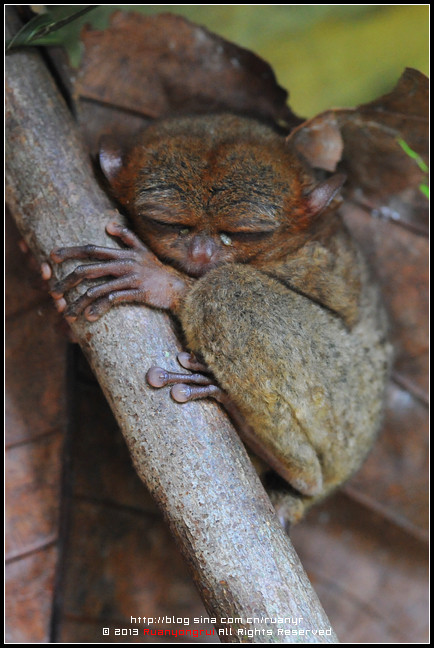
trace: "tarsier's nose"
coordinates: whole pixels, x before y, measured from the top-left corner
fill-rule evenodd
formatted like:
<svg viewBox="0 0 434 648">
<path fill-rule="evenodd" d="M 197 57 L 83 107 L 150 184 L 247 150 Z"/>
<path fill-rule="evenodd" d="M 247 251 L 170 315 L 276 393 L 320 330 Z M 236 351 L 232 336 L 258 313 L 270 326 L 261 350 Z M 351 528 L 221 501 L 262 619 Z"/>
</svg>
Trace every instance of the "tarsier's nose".
<svg viewBox="0 0 434 648">
<path fill-rule="evenodd" d="M 209 236 L 195 236 L 191 242 L 188 253 L 191 261 L 197 264 L 208 264 L 218 249 L 217 243 Z"/>
</svg>

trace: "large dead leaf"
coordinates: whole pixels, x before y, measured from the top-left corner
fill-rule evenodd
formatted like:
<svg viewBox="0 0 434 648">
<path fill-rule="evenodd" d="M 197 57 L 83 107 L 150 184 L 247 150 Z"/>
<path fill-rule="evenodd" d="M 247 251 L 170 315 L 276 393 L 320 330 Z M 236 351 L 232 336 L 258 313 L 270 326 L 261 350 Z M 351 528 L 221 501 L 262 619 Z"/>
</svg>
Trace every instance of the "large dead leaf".
<svg viewBox="0 0 434 648">
<path fill-rule="evenodd" d="M 393 91 L 376 100 L 352 110 L 339 109 L 327 111 L 306 122 L 293 131 L 289 138 L 310 162 L 312 166 L 332 171 L 338 168 L 347 173 L 346 195 L 374 210 L 374 215 L 410 225 L 414 229 L 423 233 L 428 231 L 427 208 L 429 203 L 419 187 L 426 179 L 426 174 L 406 150 L 406 145 L 428 163 L 428 80 L 424 75 L 414 69 L 406 69 Z"/>
<path fill-rule="evenodd" d="M 87 29 L 83 34 L 85 53 L 76 85 L 78 95 L 94 99 L 154 118 L 173 113 L 200 113 L 224 110 L 250 114 L 281 123 L 284 128 L 291 127 L 301 122 L 286 105 L 287 92 L 278 85 L 271 67 L 253 53 L 225 40 L 203 28 L 178 16 L 166 14 L 147 17 L 136 14 L 124 14 L 119 12 L 112 16 L 110 28 L 103 31 Z"/>
</svg>

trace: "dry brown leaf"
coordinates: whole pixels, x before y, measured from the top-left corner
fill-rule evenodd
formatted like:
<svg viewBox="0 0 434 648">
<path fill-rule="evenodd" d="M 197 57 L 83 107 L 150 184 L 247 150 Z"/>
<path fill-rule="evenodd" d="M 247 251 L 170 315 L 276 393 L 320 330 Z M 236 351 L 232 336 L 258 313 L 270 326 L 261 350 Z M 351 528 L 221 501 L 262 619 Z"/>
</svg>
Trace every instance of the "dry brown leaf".
<svg viewBox="0 0 434 648">
<path fill-rule="evenodd" d="M 172 113 L 201 113 L 217 111 L 230 111 L 253 115 L 280 123 L 285 129 L 301 122 L 286 105 L 287 92 L 278 85 L 271 67 L 256 55 L 179 16 L 164 14 L 146 17 L 142 15 L 117 12 L 112 17 L 110 27 L 103 31 L 87 29 L 82 35 L 85 53 L 76 84 L 76 95 L 93 99 L 153 118 L 165 116 Z"/>
<path fill-rule="evenodd" d="M 404 150 L 400 141 L 405 143 L 427 163 L 428 159 L 428 79 L 419 71 L 407 68 L 392 91 L 376 100 L 353 109 L 329 110 L 302 124 L 291 133 L 289 139 L 313 166 L 331 171 L 338 169 L 347 173 L 346 196 L 373 210 L 373 215 L 406 224 L 418 232 L 426 233 L 428 229 L 428 202 L 418 186 L 426 180 L 426 174 L 419 167 L 415 160 Z"/>
</svg>

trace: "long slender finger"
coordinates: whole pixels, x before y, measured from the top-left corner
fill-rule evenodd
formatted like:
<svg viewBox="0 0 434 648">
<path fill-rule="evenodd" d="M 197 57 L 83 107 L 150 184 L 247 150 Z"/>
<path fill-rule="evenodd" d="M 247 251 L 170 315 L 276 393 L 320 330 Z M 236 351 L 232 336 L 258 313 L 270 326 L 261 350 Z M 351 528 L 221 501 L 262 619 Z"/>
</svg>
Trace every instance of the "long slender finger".
<svg viewBox="0 0 434 648">
<path fill-rule="evenodd" d="M 89 259 L 93 258 L 99 260 L 111 260 L 122 259 L 131 257 L 131 250 L 125 249 L 104 247 L 88 244 L 89 245 L 65 247 L 55 249 L 50 253 L 50 257 L 53 262 L 58 263 L 71 259 Z"/>
<path fill-rule="evenodd" d="M 180 352 L 177 356 L 177 360 L 181 366 L 192 371 L 201 372 L 210 372 L 210 369 L 204 364 L 199 362 L 194 354 L 186 352 Z"/>
<path fill-rule="evenodd" d="M 83 311 L 95 303 L 97 307 L 94 314 L 98 316 L 93 319 L 98 319 L 111 306 L 115 303 L 115 297 L 118 291 L 124 291 L 130 284 L 130 278 L 126 276 L 97 285 L 90 288 L 67 308 L 65 312 L 65 317 L 69 320 L 75 320 Z M 107 309 L 99 312 L 102 307 L 97 305 L 101 303 L 101 298 L 104 298 L 108 305 Z M 128 290 L 129 293 L 134 291 Z"/>
<path fill-rule="evenodd" d="M 56 282 L 50 292 L 53 297 L 61 296 L 66 292 L 80 283 L 85 279 L 92 279 L 110 275 L 115 276 L 124 275 L 132 271 L 135 261 L 132 259 L 121 259 L 112 262 L 108 261 L 99 263 L 82 265 L 78 266 L 68 275 L 61 280 Z"/>
<path fill-rule="evenodd" d="M 156 388 L 160 388 L 164 386 L 169 385 L 186 382 L 201 385 L 210 385 L 212 382 L 210 378 L 201 374 L 186 374 L 170 372 L 160 367 L 151 367 L 146 374 L 146 379 L 149 385 Z"/>
<path fill-rule="evenodd" d="M 106 227 L 107 233 L 118 238 L 126 245 L 132 248 L 143 250 L 147 249 L 143 243 L 131 230 L 126 227 L 115 222 L 110 222 Z"/>
<path fill-rule="evenodd" d="M 120 290 L 120 289 L 109 293 L 108 295 L 97 300 L 85 309 L 84 314 L 88 321 L 95 321 L 108 311 L 113 306 L 122 303 L 146 303 L 146 296 L 141 288 L 132 289 Z M 118 279 L 117 281 L 122 281 L 122 279 Z"/>
<path fill-rule="evenodd" d="M 206 386 L 199 386 L 183 384 L 175 384 L 171 390 L 171 395 L 174 400 L 179 403 L 184 403 L 193 400 L 211 397 L 218 399 L 218 394 L 222 391 L 221 388 L 214 384 L 210 384 Z"/>
</svg>

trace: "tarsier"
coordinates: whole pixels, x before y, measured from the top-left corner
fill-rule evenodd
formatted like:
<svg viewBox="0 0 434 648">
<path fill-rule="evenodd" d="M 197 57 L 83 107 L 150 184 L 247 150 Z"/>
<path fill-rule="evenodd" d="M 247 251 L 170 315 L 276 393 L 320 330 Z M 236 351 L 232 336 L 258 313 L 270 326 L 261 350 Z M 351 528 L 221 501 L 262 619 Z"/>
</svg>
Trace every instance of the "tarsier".
<svg viewBox="0 0 434 648">
<path fill-rule="evenodd" d="M 171 384 L 172 397 L 179 402 L 210 396 L 223 403 L 250 448 L 285 480 L 271 495 L 279 514 L 296 522 L 307 508 L 345 481 L 360 465 L 370 448 L 380 423 L 384 390 L 390 362 L 390 348 L 386 336 L 387 323 L 377 288 L 370 278 L 366 264 L 338 215 L 339 192 L 346 179 L 341 173 L 321 180 L 274 128 L 249 118 L 224 114 L 169 118 L 153 122 L 126 152 L 103 143 L 99 160 L 114 197 L 128 214 L 134 231 L 112 222 L 106 231 L 124 244 L 123 250 L 90 245 L 53 250 L 51 258 L 56 264 L 71 258 L 94 261 L 80 266 L 51 288 L 56 300 L 84 280 L 107 277 L 105 281 L 92 287 L 64 310 L 70 320 L 82 314 L 92 322 L 120 302 L 139 302 L 170 311 L 179 319 L 189 352 L 178 356 L 181 366 L 194 372 L 177 374 L 153 366 L 147 373 L 148 383 L 156 389 Z"/>
</svg>

